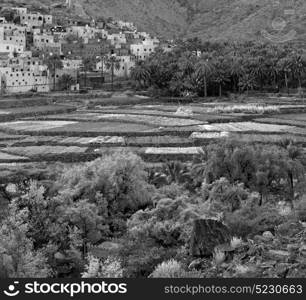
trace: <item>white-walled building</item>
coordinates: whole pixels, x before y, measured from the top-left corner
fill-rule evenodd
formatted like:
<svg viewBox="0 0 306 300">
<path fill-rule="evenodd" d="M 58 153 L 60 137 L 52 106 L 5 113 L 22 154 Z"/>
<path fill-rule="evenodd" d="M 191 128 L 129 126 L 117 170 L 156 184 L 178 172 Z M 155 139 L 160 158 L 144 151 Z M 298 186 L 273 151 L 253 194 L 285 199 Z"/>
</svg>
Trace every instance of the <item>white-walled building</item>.
<svg viewBox="0 0 306 300">
<path fill-rule="evenodd" d="M 75 35 L 79 38 L 83 38 L 83 39 L 87 38 L 90 39 L 94 38 L 96 33 L 96 29 L 87 25 L 85 26 L 72 26 L 67 29 L 67 32 L 71 34 Z"/>
<path fill-rule="evenodd" d="M 158 46 L 159 45 L 155 44 L 153 40 L 146 40 L 141 43 L 137 44 L 131 44 L 130 47 L 131 53 L 135 56 L 137 60 L 144 60 L 148 58 L 155 50 Z"/>
<path fill-rule="evenodd" d="M 49 92 L 48 70 L 47 66 L 41 65 L 38 68 L 34 69 L 31 67 L 24 68 L 20 66 L 21 67 L 0 67 L 0 89 L 1 93 L 5 93 L 9 94 L 16 93 L 22 93 L 34 90 L 40 92 Z"/>
<path fill-rule="evenodd" d="M 52 47 L 50 48 L 57 47 L 61 48 L 61 44 L 59 42 L 55 42 L 54 36 L 50 34 L 42 33 L 44 34 L 34 34 L 33 39 L 33 44 L 35 48 L 43 50 L 41 49 Z"/>
<path fill-rule="evenodd" d="M 11 57 L 13 57 L 14 53 L 19 54 L 23 53 L 24 51 L 24 47 L 15 45 L 13 44 L 8 43 L 0 42 L 0 53 L 6 53 Z"/>
<path fill-rule="evenodd" d="M 111 34 L 107 35 L 107 40 L 109 40 L 111 44 L 111 45 L 115 46 L 117 45 L 126 44 L 127 42 L 127 40 L 125 34 L 121 33 L 117 33 L 119 34 Z"/>
<path fill-rule="evenodd" d="M 27 8 L 23 7 L 15 7 L 11 9 L 16 11 L 18 15 L 25 14 L 27 14 L 28 10 L 27 12 Z"/>
<path fill-rule="evenodd" d="M 135 25 L 131 22 L 127 22 L 119 20 L 119 21 L 116 22 L 116 25 L 121 29 L 123 29 L 132 30 L 132 31 L 137 29 Z"/>
<path fill-rule="evenodd" d="M 0 43 L 9 44 L 13 44 L 14 46 L 26 48 L 26 28 L 23 26 L 21 26 L 9 23 L 2 23 L 4 24 L 0 24 Z"/>
<path fill-rule="evenodd" d="M 17 47 L 23 47 L 24 50 L 26 47 L 26 37 L 24 36 L 7 36 L 1 41 L 0 39 L 0 43 L 3 42 L 3 43 L 12 44 L 16 46 Z"/>
<path fill-rule="evenodd" d="M 52 15 L 45 15 L 37 13 L 20 13 L 20 18 L 21 24 L 26 25 L 28 29 L 31 29 L 35 27 L 41 27 L 45 24 L 52 25 L 53 21 L 53 19 Z"/>
<path fill-rule="evenodd" d="M 81 59 L 64 59 L 63 61 L 62 59 L 63 69 L 78 69 L 82 67 L 83 63 Z"/>
</svg>

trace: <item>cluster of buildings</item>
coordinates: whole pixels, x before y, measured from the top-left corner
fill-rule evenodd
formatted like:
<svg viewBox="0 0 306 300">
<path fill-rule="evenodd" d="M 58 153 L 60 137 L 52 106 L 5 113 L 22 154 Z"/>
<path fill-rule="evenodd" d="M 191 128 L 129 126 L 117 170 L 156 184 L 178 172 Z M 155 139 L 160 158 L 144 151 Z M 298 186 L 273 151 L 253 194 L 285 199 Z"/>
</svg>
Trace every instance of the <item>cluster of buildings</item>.
<svg viewBox="0 0 306 300">
<path fill-rule="evenodd" d="M 81 76 L 87 71 L 91 71 L 91 77 L 98 76 L 103 78 L 111 73 L 118 77 L 130 77 L 131 68 L 139 61 L 148 58 L 160 45 L 160 41 L 145 32 L 138 32 L 133 23 L 121 21 L 102 21 L 74 19 L 60 20 L 60 22 L 52 15 L 39 12 L 31 12 L 26 7 L 6 8 L 12 12 L 15 18 L 9 19 L 0 13 L 0 93 L 4 94 L 15 93 L 21 93 L 29 91 L 48 92 L 54 89 L 58 89 L 63 75 L 68 75 L 74 83 L 73 87 L 78 89 Z M 90 70 L 87 70 L 84 61 L 88 60 L 91 64 Z M 71 0 L 66 0 L 66 5 L 71 7 Z M 62 62 L 58 66 L 58 60 Z"/>
</svg>

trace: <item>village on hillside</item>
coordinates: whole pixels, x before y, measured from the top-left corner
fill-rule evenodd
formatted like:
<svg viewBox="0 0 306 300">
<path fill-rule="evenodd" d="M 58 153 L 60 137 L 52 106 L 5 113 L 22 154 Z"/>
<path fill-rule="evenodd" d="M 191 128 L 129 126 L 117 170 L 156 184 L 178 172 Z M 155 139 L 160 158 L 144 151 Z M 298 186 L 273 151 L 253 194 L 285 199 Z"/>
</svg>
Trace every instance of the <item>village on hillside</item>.
<svg viewBox="0 0 306 300">
<path fill-rule="evenodd" d="M 139 61 L 145 60 L 158 47 L 162 47 L 166 50 L 169 49 L 168 43 L 162 44 L 159 39 L 145 32 L 139 32 L 134 24 L 120 20 L 85 20 L 81 17 L 61 19 L 40 12 L 32 11 L 25 7 L 2 7 L 0 17 L 0 94 L 7 94 L 33 92 L 47 93 L 54 90 L 58 91 L 63 90 L 77 91 L 89 88 L 101 88 L 104 83 L 113 83 L 114 79 L 124 81 L 130 76 L 131 68 Z M 72 4 L 72 0 L 68 0 L 62 5 L 68 9 Z"/>
</svg>

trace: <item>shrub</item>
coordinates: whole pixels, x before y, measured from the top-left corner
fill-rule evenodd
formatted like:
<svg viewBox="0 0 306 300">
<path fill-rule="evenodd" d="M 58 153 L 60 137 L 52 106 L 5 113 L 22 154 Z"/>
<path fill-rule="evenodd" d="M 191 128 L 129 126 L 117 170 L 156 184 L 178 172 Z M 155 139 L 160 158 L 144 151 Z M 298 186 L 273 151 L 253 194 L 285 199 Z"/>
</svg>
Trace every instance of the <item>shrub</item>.
<svg viewBox="0 0 306 300">
<path fill-rule="evenodd" d="M 147 239 L 136 239 L 129 235 L 127 235 L 122 242 L 125 246 L 121 250 L 119 254 L 123 261 L 124 273 L 124 277 L 132 278 L 147 277 L 153 272 L 155 266 L 163 262 L 163 261 L 168 260 L 175 256 L 177 250 L 174 248 L 166 248 L 156 245 L 153 240 Z"/>
<path fill-rule="evenodd" d="M 128 220 L 128 232 L 134 237 L 139 240 L 152 239 L 156 243 L 165 247 L 178 247 L 184 245 L 189 240 L 192 227 L 192 221 L 206 214 L 206 205 L 202 202 L 189 198 L 186 196 L 182 196 L 175 199 L 163 199 L 158 201 L 155 208 L 138 211 Z"/>
<path fill-rule="evenodd" d="M 298 219 L 303 222 L 306 222 L 306 196 L 304 196 L 297 204 L 295 210 L 296 210 L 296 214 Z"/>
<path fill-rule="evenodd" d="M 225 222 L 230 229 L 233 235 L 244 238 L 256 235 L 257 234 L 261 234 L 266 231 L 274 232 L 275 227 L 282 223 L 286 218 L 282 216 L 278 213 L 277 208 L 272 205 L 267 205 L 259 206 L 255 203 L 251 203 L 251 201 L 247 201 L 242 208 L 232 213 L 226 214 L 225 218 Z"/>
<path fill-rule="evenodd" d="M 180 278 L 184 273 L 185 272 L 180 262 L 174 261 L 176 260 L 171 259 L 171 260 L 164 262 L 163 262 L 157 266 L 151 275 L 151 277 L 156 278 Z"/>
<path fill-rule="evenodd" d="M 225 178 L 221 178 L 215 181 L 211 184 L 203 183 L 201 191 L 203 196 L 204 200 L 208 201 L 209 205 L 209 210 L 212 215 L 222 212 L 232 212 L 240 208 L 243 202 L 247 200 L 250 195 L 250 193 L 245 189 L 243 184 L 239 183 L 232 184 Z"/>
<path fill-rule="evenodd" d="M 19 210 L 18 206 L 15 200 L 10 203 L 7 216 L 0 224 L 0 277 L 11 278 L 23 278 L 27 277 L 38 278 L 46 278 L 52 275 L 51 269 L 47 262 L 47 259 L 43 251 L 35 249 L 33 241 L 28 237 L 30 229 L 31 229 L 27 221 L 30 212 L 26 209 Z"/>
<path fill-rule="evenodd" d="M 122 278 L 123 276 L 123 270 L 121 264 L 121 262 L 117 259 L 112 257 L 108 257 L 105 261 L 102 261 L 95 257 L 91 256 L 87 257 L 88 262 L 85 268 L 86 271 L 82 274 L 82 278 Z"/>
<path fill-rule="evenodd" d="M 171 199 L 175 199 L 187 193 L 187 192 L 183 187 L 176 183 L 172 183 L 172 184 L 164 186 L 158 189 L 154 195 L 154 199 L 155 201 L 156 202 L 162 199 L 170 198 Z"/>
<path fill-rule="evenodd" d="M 119 151 L 103 157 L 92 162 L 79 166 L 68 169 L 63 173 L 57 183 L 58 189 L 61 194 L 68 194 L 73 200 L 87 199 L 91 202 L 97 202 L 97 194 L 102 195 L 107 204 L 103 209 L 107 209 L 109 214 L 114 215 L 120 213 L 133 212 L 151 203 L 151 194 L 154 188 L 147 183 L 147 175 L 143 161 L 136 155 L 130 152 L 124 151 Z M 104 213 L 107 214 L 106 210 Z"/>
</svg>

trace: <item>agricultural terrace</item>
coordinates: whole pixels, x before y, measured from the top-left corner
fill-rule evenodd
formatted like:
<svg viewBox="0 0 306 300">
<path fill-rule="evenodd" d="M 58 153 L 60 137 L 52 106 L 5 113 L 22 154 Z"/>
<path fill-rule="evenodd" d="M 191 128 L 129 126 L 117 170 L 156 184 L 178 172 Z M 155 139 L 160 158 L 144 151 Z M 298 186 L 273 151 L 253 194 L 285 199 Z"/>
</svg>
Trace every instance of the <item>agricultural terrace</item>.
<svg viewBox="0 0 306 300">
<path fill-rule="evenodd" d="M 244 103 L 224 102 L 205 103 L 200 101 L 186 104 L 157 101 L 141 97 L 136 101 L 134 97 L 127 96 L 118 102 L 116 98 L 97 98 L 88 106 L 88 101 L 57 100 L 45 98 L 20 99 L 12 100 L 0 100 L 0 168 L 5 175 L 10 168 L 19 168 L 25 166 L 57 162 L 66 163 L 73 163 L 92 160 L 114 149 L 121 149 L 128 148 L 138 154 L 148 163 L 157 163 L 169 160 L 191 161 L 196 156 L 202 154 L 204 146 L 221 139 L 235 139 L 249 143 L 281 144 L 284 140 L 302 145 L 306 144 L 306 106 L 302 100 L 291 98 L 281 97 L 277 98 L 273 97 L 249 97 Z"/>
</svg>

